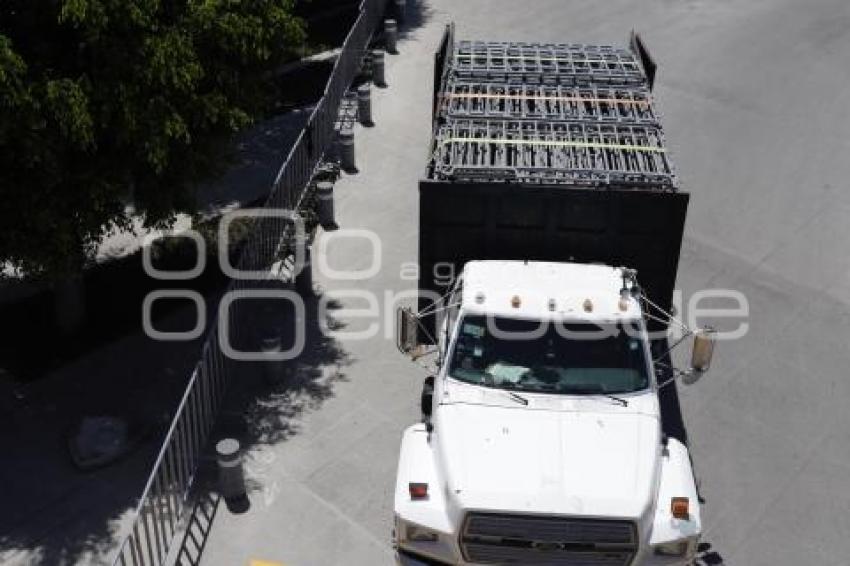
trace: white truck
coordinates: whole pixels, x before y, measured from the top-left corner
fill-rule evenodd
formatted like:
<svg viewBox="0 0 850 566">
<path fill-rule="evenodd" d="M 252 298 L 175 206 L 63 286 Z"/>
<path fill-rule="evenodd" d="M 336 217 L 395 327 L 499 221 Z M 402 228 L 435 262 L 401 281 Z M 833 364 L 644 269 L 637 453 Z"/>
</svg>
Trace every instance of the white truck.
<svg viewBox="0 0 850 566">
<path fill-rule="evenodd" d="M 693 563 L 701 531 L 700 502 L 680 412 L 666 332 L 688 199 L 677 187 L 663 148 L 649 93 L 654 67 L 639 38 L 633 37 L 631 50 L 591 46 L 455 41 L 450 26 L 437 57 L 433 156 L 427 178 L 420 182 L 420 305 L 398 311 L 398 349 L 419 358 L 431 348 L 438 371 L 425 380 L 421 400 L 423 419 L 403 433 L 395 490 L 393 538 L 399 565 L 537 564 L 578 566 L 683 565 Z M 712 332 L 695 329 L 690 376 L 707 371 L 713 347 Z M 590 68 L 591 61 L 602 61 L 603 68 Z"/>
</svg>

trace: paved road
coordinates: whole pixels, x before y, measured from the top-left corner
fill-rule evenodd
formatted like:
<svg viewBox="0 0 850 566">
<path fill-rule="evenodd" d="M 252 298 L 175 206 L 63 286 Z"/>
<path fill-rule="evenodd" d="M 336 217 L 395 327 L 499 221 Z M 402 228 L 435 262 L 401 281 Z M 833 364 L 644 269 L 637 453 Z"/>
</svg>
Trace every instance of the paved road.
<svg viewBox="0 0 850 566">
<path fill-rule="evenodd" d="M 684 410 L 705 498 L 706 539 L 728 564 L 748 566 L 842 565 L 850 554 L 850 383 L 847 338 L 850 334 L 850 197 L 845 180 L 850 172 L 850 116 L 845 112 L 850 93 L 850 5 L 844 0 L 684 0 L 600 1 L 431 0 L 422 7 L 423 22 L 400 44 L 402 55 L 388 58 L 390 89 L 375 93 L 375 128 L 357 131 L 359 175 L 345 177 L 337 186 L 339 223 L 345 228 L 371 229 L 381 237 L 381 270 L 371 279 L 349 283 L 316 276 L 326 292 L 355 288 L 379 293 L 412 289 L 413 283 L 400 277 L 399 265 L 416 259 L 417 181 L 423 169 L 429 134 L 432 53 L 447 21 L 457 21 L 458 37 L 554 41 L 623 42 L 633 27 L 642 31 L 661 67 L 657 94 L 683 185 L 693 195 L 678 283 L 686 298 L 700 288 L 732 288 L 747 294 L 751 310 L 746 338 L 719 346 L 714 370 L 697 384 L 682 390 Z M 237 516 L 222 509 L 214 522 L 203 561 L 204 565 L 246 565 L 254 558 L 293 566 L 390 564 L 391 495 L 401 429 L 417 418 L 416 401 L 423 372 L 398 356 L 390 340 L 341 338 L 322 345 L 332 355 L 313 357 L 307 369 L 323 385 L 321 399 L 302 389 L 301 410 L 285 415 L 289 436 L 255 446 L 251 452 L 252 508 Z M 335 268 L 363 269 L 369 266 L 368 244 L 361 240 L 329 244 L 327 260 Z M 365 328 L 367 322 L 337 313 L 350 331 Z M 350 296 L 339 301 L 350 309 L 364 304 Z"/>
</svg>

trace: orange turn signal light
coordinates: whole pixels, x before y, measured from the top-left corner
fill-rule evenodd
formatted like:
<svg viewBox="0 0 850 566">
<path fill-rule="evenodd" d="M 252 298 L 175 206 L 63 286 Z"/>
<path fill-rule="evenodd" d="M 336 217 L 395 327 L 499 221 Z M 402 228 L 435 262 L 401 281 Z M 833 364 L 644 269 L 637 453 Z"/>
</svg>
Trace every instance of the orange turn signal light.
<svg viewBox="0 0 850 566">
<path fill-rule="evenodd" d="M 671 514 L 678 519 L 689 519 L 689 499 L 685 497 L 675 497 L 671 499 Z"/>
<path fill-rule="evenodd" d="M 417 500 L 426 499 L 428 496 L 428 483 L 418 483 L 410 482 L 409 485 L 409 490 L 410 496 L 412 500 Z"/>
</svg>

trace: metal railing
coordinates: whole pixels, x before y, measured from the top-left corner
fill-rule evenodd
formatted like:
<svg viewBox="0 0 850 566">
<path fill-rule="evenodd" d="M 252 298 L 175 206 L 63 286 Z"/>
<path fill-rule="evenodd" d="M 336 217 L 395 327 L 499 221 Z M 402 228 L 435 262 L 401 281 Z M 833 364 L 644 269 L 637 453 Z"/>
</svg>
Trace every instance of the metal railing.
<svg viewBox="0 0 850 566">
<path fill-rule="evenodd" d="M 113 566 L 164 566 L 185 519 L 188 499 L 198 467 L 221 406 L 236 363 L 223 354 L 219 341 L 219 326 L 224 323 L 237 340 L 243 331 L 241 311 L 234 303 L 227 321 L 214 319 L 203 347 L 201 359 L 195 368 L 182 397 L 137 507 L 133 522 L 113 562 Z M 283 162 L 264 207 L 268 209 L 296 210 L 304 198 L 305 190 L 322 158 L 335 142 L 335 124 L 340 103 L 358 73 L 370 40 L 384 12 L 386 0 L 363 0 L 358 17 L 344 42 L 321 99 Z M 238 269 L 256 271 L 268 268 L 289 251 L 285 236 L 291 227 L 291 221 L 282 217 L 263 217 L 255 219 L 250 234 L 242 244 Z M 227 291 L 242 290 L 254 282 L 244 280 L 232 280 Z"/>
</svg>

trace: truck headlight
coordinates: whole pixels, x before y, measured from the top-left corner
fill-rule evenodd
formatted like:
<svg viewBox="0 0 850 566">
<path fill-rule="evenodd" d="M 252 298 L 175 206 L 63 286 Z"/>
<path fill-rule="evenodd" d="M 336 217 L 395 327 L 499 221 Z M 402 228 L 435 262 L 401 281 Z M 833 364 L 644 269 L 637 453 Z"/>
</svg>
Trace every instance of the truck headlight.
<svg viewBox="0 0 850 566">
<path fill-rule="evenodd" d="M 690 542 L 687 540 L 683 540 L 674 542 L 661 544 L 655 546 L 654 549 L 655 554 L 666 556 L 670 556 L 677 557 L 686 555 L 689 549 Z"/>
<path fill-rule="evenodd" d="M 439 539 L 439 535 L 437 532 L 415 524 L 408 523 L 405 527 L 404 536 L 405 534 L 405 540 L 412 542 L 437 542 Z"/>
</svg>

